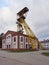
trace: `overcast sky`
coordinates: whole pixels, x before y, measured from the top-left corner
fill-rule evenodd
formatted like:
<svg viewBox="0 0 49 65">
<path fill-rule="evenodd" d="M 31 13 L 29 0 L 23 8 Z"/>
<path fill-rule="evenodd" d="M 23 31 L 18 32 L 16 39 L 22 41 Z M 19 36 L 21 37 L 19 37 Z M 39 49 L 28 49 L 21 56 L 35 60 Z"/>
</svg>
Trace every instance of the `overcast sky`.
<svg viewBox="0 0 49 65">
<path fill-rule="evenodd" d="M 16 31 L 17 29 L 16 24 L 16 20 L 17 18 L 16 13 L 18 12 L 25 7 L 28 7 L 29 8 L 29 12 L 27 14 L 26 21 L 27 23 L 34 33 L 38 38 L 40 40 L 44 39 L 48 39 L 49 37 L 49 0 L 0 0 L 0 33 L 4 32 L 2 33 L 4 33 L 8 30 L 12 30 Z"/>
</svg>

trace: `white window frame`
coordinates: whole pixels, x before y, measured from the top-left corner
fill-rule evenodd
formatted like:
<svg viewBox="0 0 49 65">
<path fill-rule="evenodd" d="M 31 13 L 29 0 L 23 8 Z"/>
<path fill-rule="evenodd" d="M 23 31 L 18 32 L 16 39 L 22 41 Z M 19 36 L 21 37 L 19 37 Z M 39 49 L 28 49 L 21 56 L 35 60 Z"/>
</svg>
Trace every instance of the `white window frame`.
<svg viewBox="0 0 49 65">
<path fill-rule="evenodd" d="M 19 39 L 20 37 L 19 42 L 20 46 L 18 47 L 23 48 L 24 48 L 24 36 L 20 36 Z M 23 37 L 23 41 L 21 41 L 21 37 Z"/>
</svg>

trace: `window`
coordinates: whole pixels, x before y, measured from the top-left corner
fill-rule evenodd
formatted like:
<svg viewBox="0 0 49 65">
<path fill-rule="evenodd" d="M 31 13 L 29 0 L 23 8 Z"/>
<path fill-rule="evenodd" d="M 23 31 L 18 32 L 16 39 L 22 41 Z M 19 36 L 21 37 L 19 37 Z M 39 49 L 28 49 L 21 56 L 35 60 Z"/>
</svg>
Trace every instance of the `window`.
<svg viewBox="0 0 49 65">
<path fill-rule="evenodd" d="M 9 38 L 10 38 L 10 36 L 6 37 Z"/>
<path fill-rule="evenodd" d="M 8 50 L 8 46 L 7 44 L 7 48 Z"/>
<path fill-rule="evenodd" d="M 23 41 L 23 37 L 21 37 L 21 43 Z"/>
<path fill-rule="evenodd" d="M 9 47 L 10 49 L 10 44 Z"/>
<path fill-rule="evenodd" d="M 29 49 L 29 44 L 26 44 L 26 49 Z"/>
<path fill-rule="evenodd" d="M 2 43 L 5 44 L 5 40 L 3 40 Z"/>
<path fill-rule="evenodd" d="M 28 42 L 28 38 L 26 38 L 26 42 Z"/>
<path fill-rule="evenodd" d="M 14 37 L 14 42 L 16 42 L 16 37 Z"/>
<path fill-rule="evenodd" d="M 26 43 L 26 47 L 27 49 L 27 45 Z"/>
<path fill-rule="evenodd" d="M 2 42 L 5 43 L 5 41 Z"/>
</svg>

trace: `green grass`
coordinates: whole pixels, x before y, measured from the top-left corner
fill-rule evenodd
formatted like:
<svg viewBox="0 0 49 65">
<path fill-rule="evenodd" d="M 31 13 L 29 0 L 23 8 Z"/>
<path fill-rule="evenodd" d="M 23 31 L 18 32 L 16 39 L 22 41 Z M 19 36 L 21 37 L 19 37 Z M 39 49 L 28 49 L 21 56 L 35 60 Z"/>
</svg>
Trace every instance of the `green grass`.
<svg viewBox="0 0 49 65">
<path fill-rule="evenodd" d="M 22 53 L 20 52 L 32 52 L 34 50 L 30 49 L 32 50 L 26 49 L 9 49 L 11 50 L 7 49 L 3 51 L 5 51 L 14 53 L 18 52 Z"/>
<path fill-rule="evenodd" d="M 32 50 L 8 50 L 8 52 L 30 52 L 34 50 Z"/>
<path fill-rule="evenodd" d="M 42 54 L 46 56 L 49 56 L 49 52 L 43 52 Z"/>
</svg>

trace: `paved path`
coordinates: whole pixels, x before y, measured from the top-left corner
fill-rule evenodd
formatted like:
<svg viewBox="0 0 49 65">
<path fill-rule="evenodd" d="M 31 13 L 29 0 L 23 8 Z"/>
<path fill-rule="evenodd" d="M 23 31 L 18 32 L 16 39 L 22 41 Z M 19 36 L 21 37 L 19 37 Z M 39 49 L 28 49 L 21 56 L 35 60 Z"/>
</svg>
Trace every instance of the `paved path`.
<svg viewBox="0 0 49 65">
<path fill-rule="evenodd" d="M 28 52 L 20 53 L 12 53 L 5 51 L 1 51 L 0 49 L 0 64 L 3 65 L 49 65 L 49 57 L 41 55 L 41 52 L 49 52 L 49 50 L 41 51 Z"/>
</svg>

